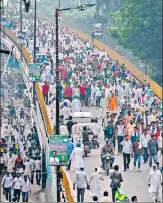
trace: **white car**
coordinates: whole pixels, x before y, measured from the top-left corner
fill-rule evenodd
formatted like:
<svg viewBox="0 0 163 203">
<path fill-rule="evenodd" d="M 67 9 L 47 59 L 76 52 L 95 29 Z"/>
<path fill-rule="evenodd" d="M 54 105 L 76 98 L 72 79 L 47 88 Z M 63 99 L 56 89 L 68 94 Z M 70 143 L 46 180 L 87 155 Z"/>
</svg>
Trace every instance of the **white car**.
<svg viewBox="0 0 163 203">
<path fill-rule="evenodd" d="M 93 113 L 89 112 L 76 112 L 72 113 L 72 118 L 73 122 L 78 122 L 76 123 L 80 126 L 81 130 L 84 126 L 90 126 L 91 122 L 91 119 L 94 119 L 94 117 Z"/>
</svg>

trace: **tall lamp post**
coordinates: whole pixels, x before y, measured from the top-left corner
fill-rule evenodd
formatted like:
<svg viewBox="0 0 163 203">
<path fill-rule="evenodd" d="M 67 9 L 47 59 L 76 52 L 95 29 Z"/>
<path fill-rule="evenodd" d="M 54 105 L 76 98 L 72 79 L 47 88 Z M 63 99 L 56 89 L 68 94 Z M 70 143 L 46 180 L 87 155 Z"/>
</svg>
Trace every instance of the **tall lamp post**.
<svg viewBox="0 0 163 203">
<path fill-rule="evenodd" d="M 19 4 L 20 2 L 20 30 L 22 34 L 22 0 L 20 0 Z M 21 45 L 21 62 L 22 60 L 22 43 Z"/>
<path fill-rule="evenodd" d="M 36 63 L 36 11 L 37 1 L 35 0 L 34 14 L 34 44 L 33 51 L 34 49 L 33 58 L 33 63 Z"/>
<path fill-rule="evenodd" d="M 55 15 L 56 21 L 56 123 L 55 130 L 56 135 L 59 135 L 60 132 L 59 127 L 60 110 L 59 101 L 59 90 L 60 82 L 59 65 L 59 52 L 58 48 L 59 40 L 59 21 L 58 16 L 59 18 L 59 12 L 62 11 L 66 11 L 76 9 L 74 10 L 84 11 L 86 8 L 91 7 L 97 5 L 95 4 L 83 4 L 85 5 L 78 6 L 74 8 L 56 9 Z M 60 180 L 62 176 L 60 169 L 60 166 L 57 166 L 56 170 L 57 180 L 57 202 L 60 202 L 60 193 L 61 189 Z M 59 7 L 60 5 L 60 0 L 59 1 Z"/>
</svg>

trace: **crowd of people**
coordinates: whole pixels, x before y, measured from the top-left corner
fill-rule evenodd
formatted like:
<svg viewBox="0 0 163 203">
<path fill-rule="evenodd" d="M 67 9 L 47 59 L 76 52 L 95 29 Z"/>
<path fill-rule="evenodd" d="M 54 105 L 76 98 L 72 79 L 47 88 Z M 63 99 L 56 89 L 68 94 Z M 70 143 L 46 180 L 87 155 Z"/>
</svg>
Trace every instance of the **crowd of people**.
<svg viewBox="0 0 163 203">
<path fill-rule="evenodd" d="M 149 192 L 152 193 L 152 198 L 155 202 L 160 200 L 160 193 L 162 181 L 162 166 L 158 166 L 162 156 L 162 140 L 163 134 L 162 129 L 163 125 L 162 112 L 162 101 L 154 93 L 146 81 L 141 83 L 132 76 L 130 72 L 126 69 L 125 64 L 119 64 L 119 62 L 110 57 L 108 53 L 104 50 L 100 51 L 91 43 L 80 38 L 73 33 L 69 33 L 67 29 L 61 28 L 59 31 L 59 65 L 60 77 L 59 96 L 61 109 L 60 114 L 60 131 L 65 134 L 69 134 L 70 141 L 69 146 L 69 161 L 68 170 L 71 166 L 71 162 L 76 171 L 76 180 L 74 184 L 77 188 L 77 202 L 83 202 L 85 189 L 90 189 L 93 201 L 99 201 L 101 185 L 103 178 L 99 171 L 95 168 L 95 173 L 88 179 L 86 172 L 84 172 L 83 149 L 83 144 L 80 137 L 80 130 L 82 130 L 83 139 L 87 140 L 89 136 L 85 128 L 81 129 L 77 122 L 72 121 L 72 113 L 81 111 L 83 107 L 97 108 L 100 115 L 100 119 L 92 119 L 89 129 L 93 132 L 94 135 L 100 136 L 101 129 L 102 125 L 104 129 L 104 138 L 106 142 L 101 151 L 101 160 L 106 153 L 110 153 L 113 158 L 112 167 L 114 166 L 114 173 L 110 176 L 111 182 L 112 198 L 110 199 L 106 190 L 101 202 L 130 201 L 137 201 L 136 195 L 130 199 L 120 190 L 121 182 L 125 183 L 119 170 L 119 166 L 114 165 L 115 152 L 116 148 L 118 152 L 117 157 L 122 155 L 124 166 L 124 173 L 130 168 L 130 161 L 133 156 L 134 170 L 138 169 L 139 173 L 143 169 L 142 157 L 145 164 L 149 163 Z M 55 53 L 54 49 L 55 45 L 55 26 L 46 19 L 37 19 L 37 49 L 42 48 L 47 49 L 46 53 L 37 58 L 37 62 L 41 64 L 41 84 L 42 92 L 45 102 L 51 113 L 50 117 L 54 117 L 55 109 L 55 90 L 56 86 L 55 79 Z M 36 155 L 26 155 L 31 158 L 21 166 L 27 165 L 27 169 L 31 159 L 34 160 L 39 156 L 39 148 L 37 143 L 33 144 L 31 142 L 32 131 L 29 136 L 20 137 L 16 139 L 15 135 L 19 132 L 15 126 L 16 131 L 13 137 L 23 149 L 19 148 L 21 159 L 25 160 L 26 152 L 31 152 L 30 148 L 35 149 L 34 152 L 37 151 Z M 26 46 L 32 57 L 33 51 L 33 36 L 31 36 L 31 30 L 32 14 L 24 14 L 23 29 L 26 30 L 26 37 L 27 41 Z M 6 26 L 11 29 L 16 35 L 20 25 L 19 15 L 14 9 L 10 9 L 5 12 L 9 22 Z M 32 177 L 34 168 L 26 175 Z M 24 143 L 26 143 L 24 151 Z M 9 147 L 8 151 L 11 151 Z"/>
<path fill-rule="evenodd" d="M 21 193 L 22 193 L 22 202 L 28 202 L 28 198 L 30 194 L 31 190 L 31 185 L 35 183 L 40 185 L 41 177 L 41 164 L 40 149 L 37 131 L 36 127 L 31 121 L 27 121 L 25 116 L 27 111 L 22 108 L 17 107 L 14 103 L 19 102 L 13 98 L 14 102 L 13 106 L 6 106 L 8 109 L 8 113 L 5 119 L 2 120 L 1 133 L 2 138 L 0 144 L 0 172 L 2 175 L 1 183 L 3 187 L 3 193 L 6 197 L 6 201 L 12 202 L 13 201 L 19 202 Z M 30 125 L 32 127 L 30 130 Z M 36 177 L 36 183 L 35 179 Z"/>
</svg>

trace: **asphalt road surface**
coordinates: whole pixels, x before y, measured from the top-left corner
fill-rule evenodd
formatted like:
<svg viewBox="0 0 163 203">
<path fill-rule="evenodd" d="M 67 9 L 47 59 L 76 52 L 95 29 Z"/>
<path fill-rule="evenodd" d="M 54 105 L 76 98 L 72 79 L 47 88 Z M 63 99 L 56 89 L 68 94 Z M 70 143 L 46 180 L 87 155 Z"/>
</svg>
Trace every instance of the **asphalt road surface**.
<svg viewBox="0 0 163 203">
<path fill-rule="evenodd" d="M 131 159 L 130 168 L 130 169 L 125 172 L 123 172 L 123 159 L 122 155 L 117 156 L 116 154 L 114 165 L 118 164 L 120 168 L 120 172 L 122 173 L 124 182 L 122 184 L 121 188 L 127 195 L 130 198 L 135 195 L 138 197 L 138 202 L 152 202 L 152 200 L 148 193 L 148 181 L 149 165 L 142 162 L 142 172 L 138 172 L 137 168 L 135 171 L 133 168 L 133 159 Z M 89 177 L 94 171 L 95 167 L 100 167 L 101 163 L 100 155 L 101 151 L 101 149 L 105 143 L 104 138 L 103 130 L 101 127 L 100 142 L 100 147 L 92 150 L 91 154 L 88 155 L 88 157 L 84 158 L 84 164 L 85 170 L 87 173 Z M 110 181 L 110 177 L 106 175 L 105 171 L 101 169 L 101 173 L 104 177 L 104 181 L 101 182 L 101 194 L 100 196 L 102 197 L 104 191 L 108 191 L 109 193 L 110 198 L 111 196 Z M 89 111 L 93 112 L 96 117 L 99 117 L 100 113 L 99 114 L 100 110 L 95 107 L 89 108 L 84 107 L 83 106 L 82 111 Z M 85 194 L 85 202 L 91 201 L 90 193 L 91 192 L 87 190 Z M 75 174 L 76 174 L 75 170 L 71 169 L 69 172 L 72 181 L 76 180 L 75 179 Z"/>
<path fill-rule="evenodd" d="M 123 159 L 122 155 L 117 156 L 116 154 L 114 165 L 116 164 L 119 165 L 120 171 L 122 173 L 124 182 L 121 184 L 121 188 L 129 198 L 130 198 L 135 195 L 138 197 L 138 202 L 152 202 L 152 199 L 148 193 L 148 174 L 150 169 L 148 163 L 144 164 L 142 159 L 141 172 L 138 172 L 138 169 L 134 170 L 133 163 L 133 159 L 131 159 L 130 165 L 130 169 L 125 172 L 123 170 Z M 92 150 L 91 154 L 88 155 L 88 157 L 84 158 L 84 164 L 85 170 L 87 173 L 89 177 L 94 171 L 95 167 L 100 167 L 101 163 L 100 155 L 101 151 L 101 149 L 105 143 L 104 138 L 103 130 L 101 127 L 101 133 L 99 138 L 100 140 L 100 147 Z M 104 191 L 108 191 L 109 192 L 109 196 L 112 197 L 110 186 L 110 177 L 105 175 L 107 174 L 101 168 L 101 173 L 104 177 L 104 181 L 102 182 L 101 183 L 101 193 L 100 197 L 102 197 Z M 100 112 L 98 108 L 94 107 L 88 108 L 84 107 L 83 106 L 82 111 L 89 111 L 93 112 L 96 117 L 100 117 Z M 73 183 L 74 179 L 75 181 L 75 174 L 76 174 L 75 170 L 72 169 L 68 172 Z M 85 194 L 85 202 L 90 202 L 91 200 L 90 193 L 91 192 L 87 190 Z M 40 48 L 41 53 L 46 53 L 47 47 L 45 48 Z M 50 50 L 54 52 L 54 49 Z M 53 124 L 53 119 L 51 121 Z M 49 115 L 50 113 L 48 109 Z"/>
</svg>

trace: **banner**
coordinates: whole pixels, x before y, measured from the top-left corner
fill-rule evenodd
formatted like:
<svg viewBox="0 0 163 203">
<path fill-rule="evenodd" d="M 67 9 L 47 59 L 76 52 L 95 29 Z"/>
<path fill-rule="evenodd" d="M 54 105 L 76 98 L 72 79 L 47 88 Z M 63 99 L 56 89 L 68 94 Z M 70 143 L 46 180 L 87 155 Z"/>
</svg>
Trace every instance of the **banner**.
<svg viewBox="0 0 163 203">
<path fill-rule="evenodd" d="M 38 63 L 31 63 L 28 65 L 29 71 L 29 73 L 30 81 L 34 81 L 32 80 L 34 77 L 35 81 L 40 81 L 41 79 L 41 65 Z"/>
<path fill-rule="evenodd" d="M 25 44 L 26 41 L 25 36 L 25 32 L 18 31 L 17 36 L 17 43 L 20 44 Z"/>
<path fill-rule="evenodd" d="M 98 23 L 99 24 L 94 24 L 94 35 L 101 35 L 102 31 L 102 24 Z"/>
<path fill-rule="evenodd" d="M 1 17 L 1 25 L 6 25 L 7 21 L 5 16 L 3 14 Z"/>
<path fill-rule="evenodd" d="M 68 163 L 68 135 L 64 136 L 66 135 L 51 135 L 49 139 L 49 165 L 52 166 L 66 166 Z"/>
</svg>

